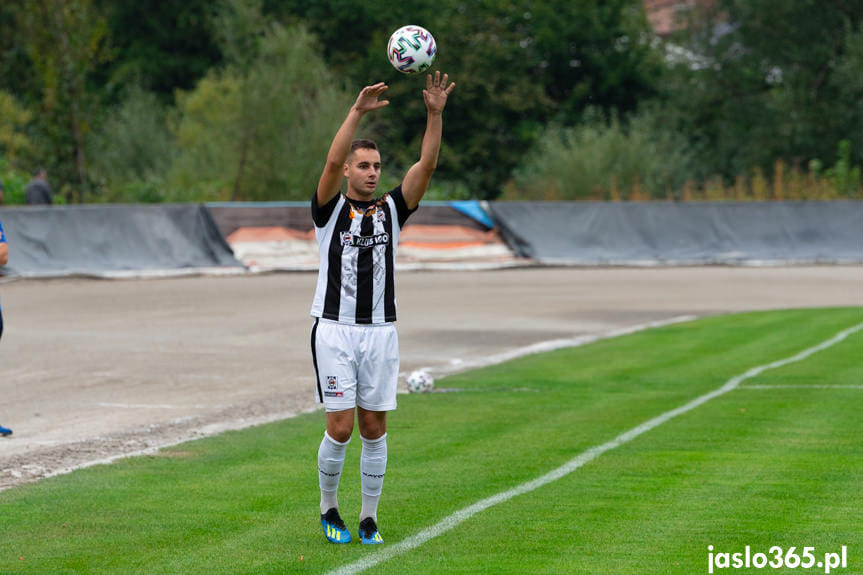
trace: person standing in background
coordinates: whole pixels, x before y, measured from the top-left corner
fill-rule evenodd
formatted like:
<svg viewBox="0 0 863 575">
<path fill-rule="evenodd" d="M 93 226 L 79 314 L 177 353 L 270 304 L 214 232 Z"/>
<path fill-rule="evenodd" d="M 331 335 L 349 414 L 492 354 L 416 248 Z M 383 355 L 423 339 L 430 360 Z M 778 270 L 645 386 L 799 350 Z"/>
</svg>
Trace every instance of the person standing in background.
<svg viewBox="0 0 863 575">
<path fill-rule="evenodd" d="M 52 191 L 47 179 L 47 172 L 44 168 L 40 167 L 33 172 L 33 177 L 26 187 L 26 205 L 49 205 L 53 203 L 52 196 Z"/>
<path fill-rule="evenodd" d="M 6 240 L 5 233 L 2 226 L 2 222 L 0 222 L 0 266 L 6 265 L 8 261 L 8 245 Z M 0 426 L 0 436 L 7 436 L 12 434 L 12 430 L 1 425 Z M 0 338 L 2 338 L 3 327 L 2 308 L 0 306 Z M 0 190 L 2 190 L 1 186 Z"/>
</svg>

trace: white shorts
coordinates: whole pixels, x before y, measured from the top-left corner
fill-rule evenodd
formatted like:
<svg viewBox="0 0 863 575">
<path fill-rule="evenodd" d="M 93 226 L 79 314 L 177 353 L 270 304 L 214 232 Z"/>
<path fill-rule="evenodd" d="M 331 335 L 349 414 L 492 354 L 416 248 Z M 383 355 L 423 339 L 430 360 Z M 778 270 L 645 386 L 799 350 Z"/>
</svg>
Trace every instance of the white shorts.
<svg viewBox="0 0 863 575">
<path fill-rule="evenodd" d="M 324 404 L 327 412 L 340 411 L 358 406 L 370 411 L 390 411 L 396 409 L 396 400 L 399 368 L 399 354 L 397 333 L 393 323 L 379 324 L 347 324 L 321 318 L 316 320 L 311 332 L 311 347 L 316 376 L 316 402 Z"/>
</svg>

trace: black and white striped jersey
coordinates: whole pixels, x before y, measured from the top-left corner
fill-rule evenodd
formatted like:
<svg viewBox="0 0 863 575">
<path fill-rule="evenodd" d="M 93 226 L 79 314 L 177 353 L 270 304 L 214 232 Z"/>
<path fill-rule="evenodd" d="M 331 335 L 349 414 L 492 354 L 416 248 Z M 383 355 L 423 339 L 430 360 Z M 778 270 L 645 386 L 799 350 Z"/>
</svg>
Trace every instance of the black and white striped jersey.
<svg viewBox="0 0 863 575">
<path fill-rule="evenodd" d="M 394 284 L 394 266 L 400 231 L 413 210 L 408 210 L 400 185 L 377 200 L 365 202 L 350 200 L 340 193 L 324 206 L 317 207 L 316 193 L 312 198 L 312 212 L 320 257 L 320 263 L 315 296 L 311 312 L 311 316 L 351 324 L 376 324 L 396 321 L 396 302 Z"/>
</svg>

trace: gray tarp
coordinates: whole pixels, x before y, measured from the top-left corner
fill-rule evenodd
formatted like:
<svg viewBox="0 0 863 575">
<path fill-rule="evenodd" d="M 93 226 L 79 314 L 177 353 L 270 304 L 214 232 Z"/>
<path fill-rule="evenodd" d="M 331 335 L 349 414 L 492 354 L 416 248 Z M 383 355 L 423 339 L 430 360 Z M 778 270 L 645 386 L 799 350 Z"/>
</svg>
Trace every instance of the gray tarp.
<svg viewBox="0 0 863 575">
<path fill-rule="evenodd" d="M 229 267 L 242 268 L 216 226 L 208 211 L 201 205 L 129 205 L 37 206 L 0 209 L 0 216 L 10 248 L 9 264 L 0 270 L 3 274 L 33 277 L 44 276 L 90 275 L 101 276 L 172 275 L 206 269 Z"/>
<path fill-rule="evenodd" d="M 310 205 L 311 193 L 308 201 L 300 202 L 210 202 L 205 204 L 225 238 L 241 227 L 272 227 L 277 226 L 310 232 L 313 228 Z M 484 230 L 489 229 L 494 226 L 477 201 L 451 202 L 424 201 L 421 209 L 411 216 L 409 221 L 411 225 L 457 225 Z"/>
<path fill-rule="evenodd" d="M 863 202 L 849 201 L 825 202 L 665 203 L 521 202 L 492 202 L 489 207 L 492 217 L 510 246 L 519 255 L 547 263 L 587 265 L 669 265 L 726 264 L 771 265 L 811 263 L 863 263 Z"/>
</svg>

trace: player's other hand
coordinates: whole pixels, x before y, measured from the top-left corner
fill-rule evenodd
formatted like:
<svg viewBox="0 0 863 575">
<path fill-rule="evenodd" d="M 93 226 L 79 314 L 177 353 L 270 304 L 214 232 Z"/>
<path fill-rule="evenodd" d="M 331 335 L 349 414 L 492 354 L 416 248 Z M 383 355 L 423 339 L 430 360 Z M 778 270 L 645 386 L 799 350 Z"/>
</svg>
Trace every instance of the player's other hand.
<svg viewBox="0 0 863 575">
<path fill-rule="evenodd" d="M 427 75 L 426 87 L 423 91 L 423 95 L 426 107 L 430 113 L 441 113 L 446 105 L 448 95 L 451 93 L 455 86 L 455 83 L 448 83 L 448 74 L 441 75 L 440 71 L 436 71 L 433 78 L 431 74 Z"/>
<path fill-rule="evenodd" d="M 363 114 L 367 112 L 379 109 L 389 104 L 389 100 L 379 100 L 380 96 L 389 88 L 383 81 L 376 84 L 364 87 L 359 94 L 353 108 Z"/>
</svg>

